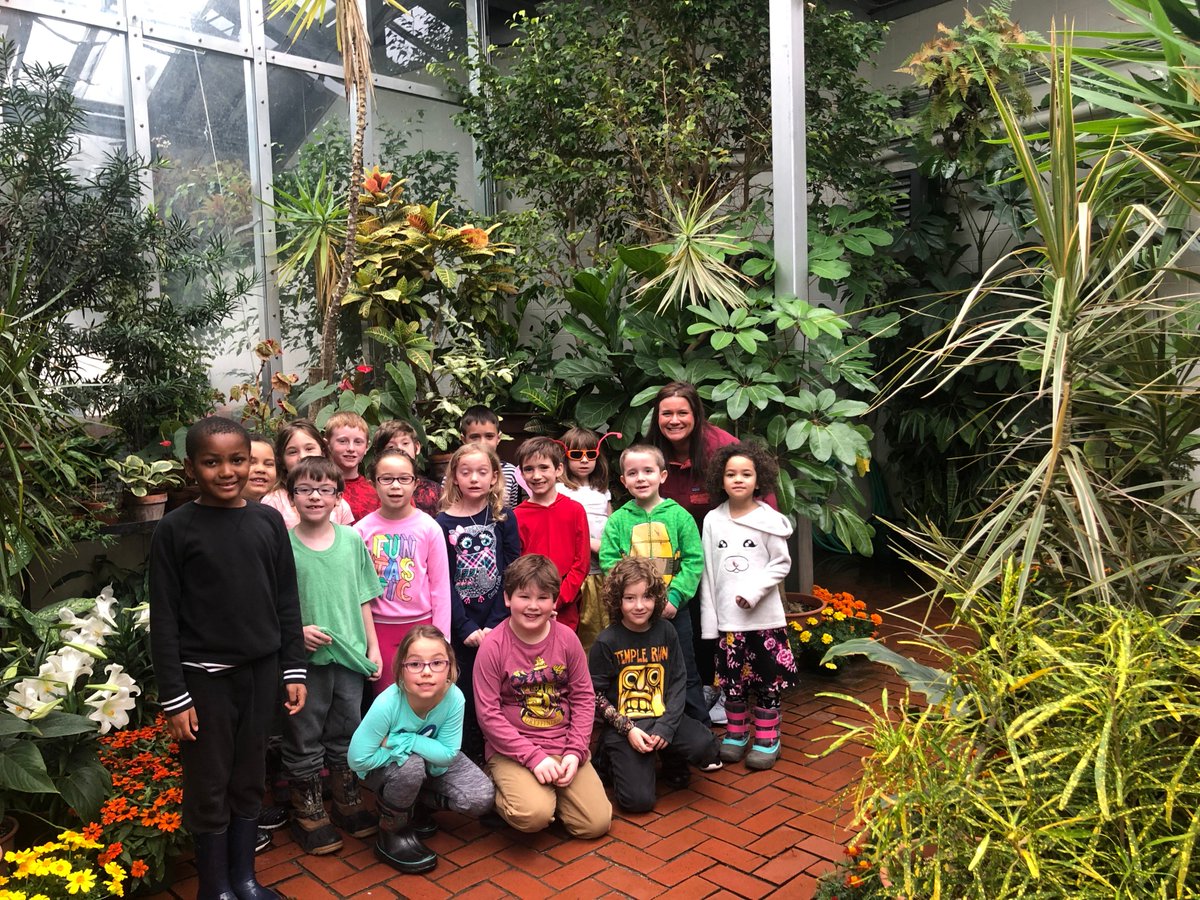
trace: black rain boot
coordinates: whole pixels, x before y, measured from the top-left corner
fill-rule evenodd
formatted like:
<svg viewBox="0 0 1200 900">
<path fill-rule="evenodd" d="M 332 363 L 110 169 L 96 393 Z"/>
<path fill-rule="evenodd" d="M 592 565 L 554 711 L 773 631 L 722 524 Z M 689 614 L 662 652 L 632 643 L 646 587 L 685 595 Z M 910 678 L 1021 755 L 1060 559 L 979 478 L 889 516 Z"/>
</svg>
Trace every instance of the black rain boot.
<svg viewBox="0 0 1200 900">
<path fill-rule="evenodd" d="M 237 896 L 233 891 L 229 876 L 228 832 L 224 830 L 214 833 L 193 835 L 196 867 L 199 881 L 197 900 L 237 900 Z"/>
<path fill-rule="evenodd" d="M 359 787 L 359 781 L 354 772 L 347 767 L 335 767 L 330 770 L 333 799 L 330 816 L 336 826 L 357 839 L 374 835 L 378 830 L 378 819 L 368 811 L 363 803 Z"/>
<path fill-rule="evenodd" d="M 414 874 L 424 873 L 435 868 L 437 864 L 437 856 L 425 846 L 412 828 L 412 809 L 392 809 L 381 798 L 377 797 L 379 812 L 379 831 L 375 852 L 380 859 L 403 873 Z"/>
<path fill-rule="evenodd" d="M 229 877 L 238 900 L 279 900 L 279 895 L 273 890 L 262 886 L 257 880 L 255 872 L 255 858 L 258 828 L 258 818 L 244 818 L 233 816 L 230 822 L 228 833 Z"/>
<path fill-rule="evenodd" d="M 431 837 L 438 832 L 438 825 L 433 815 L 435 811 L 449 809 L 449 798 L 442 794 L 427 790 L 421 790 L 413 810 L 410 827 L 422 839 Z"/>
<path fill-rule="evenodd" d="M 308 854 L 323 855 L 335 852 L 343 847 L 343 842 L 326 814 L 322 793 L 321 777 L 317 772 L 305 778 L 290 780 L 292 808 L 291 832 L 298 845 Z"/>
</svg>

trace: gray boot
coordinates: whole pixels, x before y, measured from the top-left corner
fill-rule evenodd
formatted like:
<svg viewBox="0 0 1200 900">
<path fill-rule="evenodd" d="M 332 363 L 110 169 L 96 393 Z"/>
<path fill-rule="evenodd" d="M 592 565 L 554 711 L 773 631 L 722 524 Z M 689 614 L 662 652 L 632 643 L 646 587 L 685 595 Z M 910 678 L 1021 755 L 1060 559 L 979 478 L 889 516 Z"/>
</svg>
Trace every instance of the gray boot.
<svg viewBox="0 0 1200 900">
<path fill-rule="evenodd" d="M 424 845 L 412 827 L 413 809 L 395 809 L 387 805 L 381 797 L 377 797 L 379 812 L 379 833 L 375 849 L 376 855 L 382 860 L 403 873 L 418 874 L 435 869 L 438 857 Z"/>
</svg>

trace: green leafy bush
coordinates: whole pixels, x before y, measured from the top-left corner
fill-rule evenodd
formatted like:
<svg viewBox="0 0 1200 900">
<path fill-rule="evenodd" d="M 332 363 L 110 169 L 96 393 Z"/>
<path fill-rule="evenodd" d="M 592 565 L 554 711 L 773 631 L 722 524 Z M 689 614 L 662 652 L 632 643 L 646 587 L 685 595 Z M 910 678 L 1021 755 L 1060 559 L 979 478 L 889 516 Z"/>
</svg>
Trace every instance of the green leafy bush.
<svg viewBox="0 0 1200 900">
<path fill-rule="evenodd" d="M 931 898 L 1070 897 L 1074 900 L 1194 896 L 1200 887 L 1200 868 L 1193 860 L 1200 823 L 1200 648 L 1171 630 L 1169 619 L 1157 619 L 1142 610 L 1087 603 L 1071 608 L 1047 598 L 1040 605 L 1015 603 L 1016 572 L 1010 569 L 1000 603 L 975 603 L 968 623 L 982 636 L 979 650 L 945 651 L 954 690 L 917 715 L 905 704 L 886 704 L 882 713 L 856 700 L 872 719 L 839 740 L 862 739 L 872 748 L 856 798 L 864 857 L 890 882 L 894 895 Z"/>
</svg>

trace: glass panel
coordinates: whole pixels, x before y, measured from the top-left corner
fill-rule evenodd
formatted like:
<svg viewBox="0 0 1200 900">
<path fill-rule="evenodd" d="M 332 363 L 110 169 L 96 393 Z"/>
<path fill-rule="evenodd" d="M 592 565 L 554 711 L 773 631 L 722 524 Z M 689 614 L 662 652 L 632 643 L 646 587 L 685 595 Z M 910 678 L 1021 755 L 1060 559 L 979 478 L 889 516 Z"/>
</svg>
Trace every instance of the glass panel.
<svg viewBox="0 0 1200 900">
<path fill-rule="evenodd" d="M 441 85 L 442 81 L 426 72 L 427 64 L 434 61 L 445 62 L 451 53 L 464 54 L 467 48 L 467 19 L 464 4 L 455 0 L 404 0 L 403 6 L 409 11 L 404 12 L 382 0 L 368 0 L 368 18 L 372 41 L 372 64 L 376 74 L 393 76 L 424 83 Z"/>
<path fill-rule="evenodd" d="M 265 20 L 266 43 L 268 52 L 286 53 L 319 61 L 341 64 L 341 55 L 337 47 L 335 17 L 336 0 L 326 0 L 324 14 L 294 40 L 288 32 L 293 20 L 292 12 L 282 12 Z M 264 6 L 269 0 L 263 0 Z"/>
<path fill-rule="evenodd" d="M 68 13 L 72 10 L 77 10 L 84 13 L 97 14 L 109 14 L 122 15 L 122 0 L 57 0 L 54 5 L 56 12 Z"/>
<path fill-rule="evenodd" d="M 295 195 L 313 192 L 324 169 L 326 183 L 334 193 L 333 202 L 342 203 L 346 191 L 350 149 L 348 109 L 341 80 L 278 66 L 268 66 L 268 80 L 274 183 L 277 189 Z M 283 361 L 284 371 L 301 372 L 318 362 L 321 321 L 316 310 L 311 272 L 307 271 L 279 289 L 281 333 L 286 354 Z M 278 245 L 284 245 L 298 233 L 296 225 L 277 219 L 276 237 Z M 269 260 L 268 271 L 276 266 L 277 260 Z M 285 198 L 276 194 L 277 203 L 286 204 Z"/>
<path fill-rule="evenodd" d="M 406 197 L 412 200 L 427 203 L 446 195 L 457 195 L 449 202 L 464 211 L 480 208 L 480 194 L 475 175 L 472 140 L 454 124 L 451 117 L 460 110 L 457 106 L 393 91 L 377 90 L 376 141 L 381 164 L 408 179 Z"/>
<path fill-rule="evenodd" d="M 15 66 L 22 68 L 38 65 L 62 67 L 84 114 L 79 131 L 80 151 L 71 164 L 80 174 L 95 171 L 108 155 L 126 147 L 127 68 L 124 38 L 118 33 L 81 24 L 70 23 L 0 8 L 0 34 L 16 46 Z"/>
<path fill-rule="evenodd" d="M 159 25 L 200 35 L 237 40 L 242 36 L 243 22 L 242 0 L 169 0 L 135 0 L 146 24 L 144 30 L 147 35 L 155 35 Z"/>
<path fill-rule="evenodd" d="M 257 196 L 250 170 L 246 99 L 247 61 L 220 53 L 147 41 L 145 78 L 149 94 L 148 109 L 153 161 L 166 163 L 154 171 L 154 199 L 163 213 L 177 215 L 193 225 L 201 238 L 219 235 L 230 249 L 236 249 L 238 263 L 249 265 L 252 261 Z"/>
</svg>

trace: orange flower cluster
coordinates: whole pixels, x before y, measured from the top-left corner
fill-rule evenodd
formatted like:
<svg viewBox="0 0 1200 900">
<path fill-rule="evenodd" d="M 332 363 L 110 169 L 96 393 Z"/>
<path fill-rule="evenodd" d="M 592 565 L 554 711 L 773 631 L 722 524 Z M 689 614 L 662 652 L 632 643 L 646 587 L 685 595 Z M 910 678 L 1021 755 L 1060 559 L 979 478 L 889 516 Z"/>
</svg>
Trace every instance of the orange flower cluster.
<svg viewBox="0 0 1200 900">
<path fill-rule="evenodd" d="M 845 617 L 869 620 L 873 625 L 878 626 L 882 624 L 882 617 L 875 613 L 868 614 L 866 602 L 860 600 L 856 600 L 853 595 L 846 592 L 832 593 L 826 589 L 813 585 L 813 595 L 829 605 L 834 613 L 842 613 Z"/>
<path fill-rule="evenodd" d="M 161 715 L 154 724 L 143 728 L 115 731 L 100 738 L 100 760 L 111 776 L 113 793 L 101 807 L 100 821 L 84 827 L 85 835 L 105 836 L 110 844 L 107 852 L 127 865 L 131 878 L 140 879 L 157 870 L 165 870 L 166 860 L 187 839 L 182 827 L 182 774 L 178 744 L 169 740 L 165 719 Z"/>
</svg>

